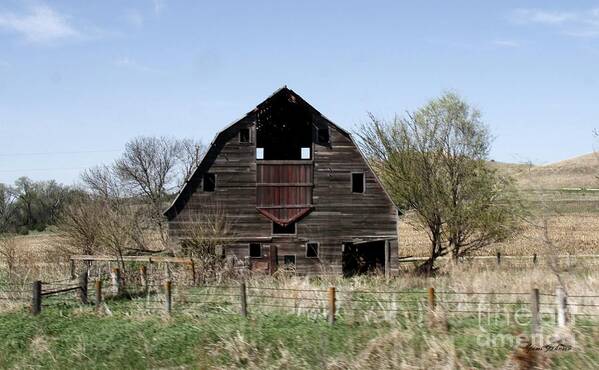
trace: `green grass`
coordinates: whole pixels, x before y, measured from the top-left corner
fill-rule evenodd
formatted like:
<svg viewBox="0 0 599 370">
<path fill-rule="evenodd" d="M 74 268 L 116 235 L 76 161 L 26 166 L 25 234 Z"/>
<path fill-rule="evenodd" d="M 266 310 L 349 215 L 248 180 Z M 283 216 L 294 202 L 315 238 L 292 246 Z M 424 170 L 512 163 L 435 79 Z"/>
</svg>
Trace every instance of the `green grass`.
<svg viewBox="0 0 599 370">
<path fill-rule="evenodd" d="M 422 369 L 432 359 L 441 363 L 451 360 L 470 368 L 502 367 L 514 349 L 512 343 L 502 342 L 482 346 L 478 336 L 484 334 L 493 337 L 501 335 L 509 336 L 526 329 L 501 321 L 485 324 L 482 328 L 477 318 L 465 316 L 450 317 L 445 323 L 431 327 L 420 321 L 399 320 L 395 322 L 367 322 L 340 318 L 334 326 L 328 325 L 325 320 L 286 314 L 258 314 L 247 320 L 237 315 L 211 314 L 185 315 L 176 313 L 172 318 L 126 311 L 127 302 L 113 302 L 113 315 L 98 315 L 89 307 L 48 308 L 39 316 L 33 317 L 25 310 L 0 314 L 0 368 L 86 369 L 195 368 L 247 368 L 256 369 L 271 368 L 310 369 L 341 368 L 378 368 L 381 363 L 399 366 L 400 361 Z M 551 355 L 555 368 L 580 368 L 599 362 L 599 355 L 594 352 L 598 344 L 597 327 L 580 328 L 579 351 Z M 330 364 L 342 364 L 335 368 Z"/>
<path fill-rule="evenodd" d="M 197 367 L 244 367 L 254 356 L 273 363 L 281 359 L 281 347 L 290 350 L 292 357 L 298 358 L 296 366 L 318 368 L 322 365 L 322 360 L 343 353 L 351 353 L 379 333 L 389 330 L 389 326 L 336 325 L 332 327 L 322 320 L 315 320 L 289 315 L 276 315 L 262 316 L 254 320 L 247 320 L 235 315 L 212 315 L 204 317 L 177 316 L 167 319 L 157 315 L 140 317 L 117 314 L 113 316 L 99 316 L 88 310 L 61 310 L 53 308 L 45 310 L 39 317 L 33 317 L 25 312 L 17 312 L 0 315 L 0 368 L 29 367 L 74 369 L 115 368 L 148 368 L 186 366 Z"/>
</svg>

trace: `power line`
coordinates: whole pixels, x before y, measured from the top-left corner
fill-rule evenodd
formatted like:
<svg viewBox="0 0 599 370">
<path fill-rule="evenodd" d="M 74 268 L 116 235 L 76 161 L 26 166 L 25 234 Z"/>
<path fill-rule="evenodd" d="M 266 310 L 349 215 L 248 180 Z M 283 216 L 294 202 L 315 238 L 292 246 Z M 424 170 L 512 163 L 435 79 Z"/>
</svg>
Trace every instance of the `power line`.
<svg viewBox="0 0 599 370">
<path fill-rule="evenodd" d="M 26 156 L 49 155 L 56 155 L 75 154 L 98 153 L 102 153 L 119 152 L 122 150 L 92 150 L 88 151 L 75 151 L 41 152 L 33 152 L 11 153 L 0 153 L 0 157 L 22 156 Z"/>
<path fill-rule="evenodd" d="M 0 170 L 0 173 L 21 172 L 30 172 L 51 171 L 62 171 L 81 170 L 86 169 L 91 167 L 92 166 L 88 167 L 70 168 L 48 168 L 28 169 L 18 169 L 4 170 Z"/>
</svg>

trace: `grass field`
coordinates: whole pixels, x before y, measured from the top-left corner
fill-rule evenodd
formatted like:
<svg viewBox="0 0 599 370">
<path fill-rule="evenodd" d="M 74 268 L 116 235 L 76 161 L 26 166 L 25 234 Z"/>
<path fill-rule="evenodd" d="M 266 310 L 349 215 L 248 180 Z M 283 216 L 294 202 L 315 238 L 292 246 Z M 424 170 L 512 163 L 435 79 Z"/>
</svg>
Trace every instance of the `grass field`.
<svg viewBox="0 0 599 370">
<path fill-rule="evenodd" d="M 445 328 L 433 328 L 417 323 L 382 323 L 363 325 L 349 324 L 340 319 L 335 326 L 303 317 L 279 314 L 258 317 L 250 320 L 222 315 L 158 317 L 135 317 L 119 314 L 108 317 L 100 317 L 86 310 L 60 311 L 54 310 L 35 318 L 20 312 L 0 315 L 0 368 L 92 369 L 189 368 L 304 369 L 477 368 L 499 368 L 512 362 L 513 348 L 507 341 L 495 346 L 482 347 L 476 342 L 477 335 L 490 336 L 510 336 L 517 328 L 500 322 L 480 328 L 477 318 L 449 319 Z M 579 338 L 576 351 L 544 354 L 543 361 L 555 368 L 595 368 L 599 363 L 599 355 L 595 350 L 599 344 L 596 329 L 581 326 L 574 329 Z"/>
<path fill-rule="evenodd" d="M 497 165 L 515 175 L 532 215 L 514 238 L 479 252 L 483 255 L 523 255 L 540 254 L 542 262 L 537 266 L 507 260 L 503 264 L 469 262 L 458 265 L 443 264 L 435 278 L 404 274 L 388 281 L 379 275 L 346 279 L 330 276 L 303 278 L 283 274 L 273 277 L 253 277 L 247 283 L 255 287 L 285 289 L 293 295 L 293 303 L 321 305 L 320 309 L 297 312 L 249 303 L 250 318 L 238 315 L 237 303 L 224 300 L 211 310 L 196 306 L 185 306 L 191 299 L 176 289 L 174 314 L 170 317 L 155 309 L 149 309 L 141 297 L 130 300 L 109 299 L 100 314 L 91 306 L 79 306 L 73 298 L 66 304 L 46 306 L 40 316 L 31 317 L 26 302 L 11 302 L 1 291 L 7 280 L 20 283 L 27 300 L 31 280 L 65 279 L 69 265 L 51 251 L 58 238 L 52 232 L 16 237 L 14 276 L 7 276 L 4 259 L 0 264 L 0 368 L 95 369 L 179 368 L 308 369 L 490 369 L 523 368 L 588 369 L 599 368 L 599 278 L 598 261 L 575 259 L 550 270 L 546 263 L 548 254 L 599 254 L 599 192 L 592 190 L 595 170 L 594 155 L 547 166 Z M 519 344 L 520 335 L 529 333 L 531 323 L 512 321 L 510 314 L 494 316 L 493 320 L 481 319 L 480 313 L 507 307 L 511 312 L 526 307 L 532 287 L 541 289 L 543 309 L 543 340 L 549 341 L 561 340 L 573 347 L 564 350 L 525 351 Z M 400 222 L 400 256 L 427 256 L 428 240 L 424 232 L 412 227 L 409 213 Z M 561 281 L 568 294 L 572 320 L 566 329 L 556 329 L 554 313 L 555 292 Z M 338 287 L 338 321 L 332 326 L 326 322 L 326 303 L 314 301 L 319 293 L 293 293 L 315 289 L 321 292 L 329 286 Z M 393 310 L 408 304 L 394 302 L 395 294 L 364 295 L 367 291 L 415 292 L 407 297 L 419 307 L 419 316 Z M 436 288 L 438 304 L 433 313 L 421 305 L 428 287 Z M 546 244 L 542 226 L 545 220 L 551 245 Z M 348 296 L 363 306 L 347 306 Z M 220 281 L 219 284 L 237 285 L 237 281 Z M 286 297 L 274 303 L 287 302 Z"/>
<path fill-rule="evenodd" d="M 381 312 L 390 296 L 373 295 L 369 308 L 354 315 L 345 310 L 343 299 L 338 302 L 339 315 L 335 325 L 328 325 L 324 314 L 295 314 L 282 309 L 249 305 L 250 318 L 241 318 L 237 309 L 224 304 L 209 309 L 176 307 L 171 318 L 159 312 L 143 310 L 143 298 L 128 300 L 107 300 L 104 312 L 97 314 L 93 306 L 80 306 L 73 300 L 71 304 L 46 307 L 40 316 L 32 317 L 24 307 L 7 307 L 0 309 L 0 368 L 96 369 L 107 368 L 167 368 L 322 369 L 472 369 L 510 368 L 526 361 L 556 369 L 595 368 L 599 365 L 599 321 L 593 317 L 576 319 L 565 332 L 557 329 L 550 308 L 544 309 L 543 332 L 545 340 L 557 336 L 573 347 L 563 351 L 523 351 L 519 346 L 518 337 L 529 332 L 529 321 L 517 322 L 505 316 L 480 317 L 476 314 L 450 312 L 444 302 L 451 300 L 487 300 L 489 296 L 479 297 L 475 293 L 494 291 L 497 302 L 519 300 L 515 297 L 501 293 L 526 293 L 535 285 L 545 294 L 552 293 L 557 285 L 556 277 L 547 269 L 476 268 L 471 266 L 450 267 L 434 279 L 405 275 L 388 281 L 374 276 L 351 279 L 327 278 L 267 277 L 248 280 L 249 286 L 291 289 L 299 290 L 320 289 L 334 284 L 340 291 L 413 291 L 413 295 L 431 285 L 438 289 L 438 308 L 432 313 L 417 314 Z M 571 296 L 599 290 L 599 273 L 595 270 L 579 269 L 563 276 Z M 478 308 L 465 304 L 453 307 L 464 311 Z M 552 303 L 552 298 L 543 296 L 542 302 Z M 463 292 L 458 295 L 445 295 L 441 292 Z M 518 307 L 526 304 L 526 294 Z M 590 300 L 578 301 L 589 304 Z"/>
</svg>

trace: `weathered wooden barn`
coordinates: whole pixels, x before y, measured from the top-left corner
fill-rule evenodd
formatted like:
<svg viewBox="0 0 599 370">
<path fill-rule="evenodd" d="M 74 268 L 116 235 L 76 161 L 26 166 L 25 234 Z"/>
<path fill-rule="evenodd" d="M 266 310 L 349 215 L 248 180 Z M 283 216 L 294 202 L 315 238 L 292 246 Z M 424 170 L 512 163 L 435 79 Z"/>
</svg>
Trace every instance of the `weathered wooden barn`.
<svg viewBox="0 0 599 370">
<path fill-rule="evenodd" d="M 349 133 L 330 121 L 293 91 L 284 86 L 243 117 L 220 132 L 211 144 L 205 156 L 165 214 L 168 218 L 171 240 L 181 243 L 186 237 L 186 231 L 208 207 L 216 205 L 233 219 L 233 235 L 223 248 L 225 256 L 234 256 L 249 263 L 252 269 L 273 272 L 280 266 L 294 266 L 299 274 L 332 273 L 350 275 L 378 269 L 390 273 L 397 268 L 397 209 L 362 155 Z"/>
</svg>

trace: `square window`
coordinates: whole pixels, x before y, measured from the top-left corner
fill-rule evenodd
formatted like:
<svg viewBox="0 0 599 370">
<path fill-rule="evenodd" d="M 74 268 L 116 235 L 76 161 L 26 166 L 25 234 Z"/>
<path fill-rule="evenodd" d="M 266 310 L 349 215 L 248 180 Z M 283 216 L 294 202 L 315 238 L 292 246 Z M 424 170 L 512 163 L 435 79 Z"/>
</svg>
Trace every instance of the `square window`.
<svg viewBox="0 0 599 370">
<path fill-rule="evenodd" d="M 315 242 L 308 242 L 306 246 L 306 257 L 309 258 L 318 258 L 318 250 L 319 244 Z"/>
<path fill-rule="evenodd" d="M 328 145 L 330 140 L 329 131 L 328 127 L 326 128 L 319 128 L 318 131 L 317 137 L 318 143 L 322 144 L 323 145 Z"/>
<path fill-rule="evenodd" d="M 296 230 L 295 223 L 291 223 L 285 226 L 275 223 L 273 223 L 273 234 L 295 234 Z"/>
<path fill-rule="evenodd" d="M 294 255 L 283 255 L 284 265 L 289 266 L 295 266 L 296 260 L 296 256 Z"/>
<path fill-rule="evenodd" d="M 365 186 L 364 179 L 364 174 L 362 173 L 352 173 L 352 179 L 351 177 L 352 183 L 352 192 L 355 193 L 364 193 Z"/>
<path fill-rule="evenodd" d="M 247 128 L 242 128 L 239 132 L 239 137 L 240 143 L 249 143 L 250 141 L 250 130 Z"/>
<path fill-rule="evenodd" d="M 310 159 L 311 157 L 311 149 L 306 147 L 302 147 L 301 150 L 301 159 Z"/>
<path fill-rule="evenodd" d="M 256 148 L 256 159 L 262 160 L 263 158 L 264 160 L 264 148 Z"/>
<path fill-rule="evenodd" d="M 216 181 L 215 174 L 211 173 L 205 173 L 203 177 L 203 190 L 207 192 L 213 192 L 215 189 L 215 183 Z"/>
<path fill-rule="evenodd" d="M 259 243 L 250 243 L 249 246 L 249 256 L 252 258 L 261 258 L 262 256 L 261 244 Z"/>
</svg>

